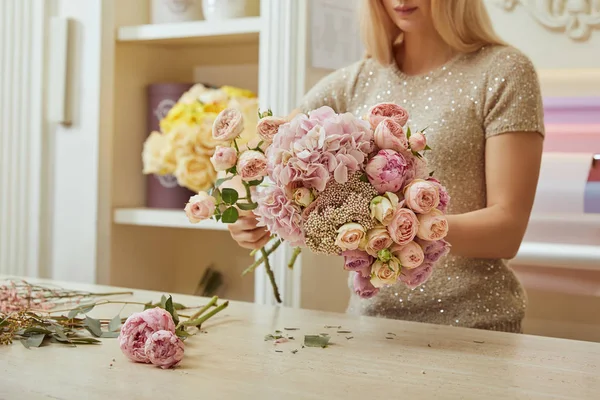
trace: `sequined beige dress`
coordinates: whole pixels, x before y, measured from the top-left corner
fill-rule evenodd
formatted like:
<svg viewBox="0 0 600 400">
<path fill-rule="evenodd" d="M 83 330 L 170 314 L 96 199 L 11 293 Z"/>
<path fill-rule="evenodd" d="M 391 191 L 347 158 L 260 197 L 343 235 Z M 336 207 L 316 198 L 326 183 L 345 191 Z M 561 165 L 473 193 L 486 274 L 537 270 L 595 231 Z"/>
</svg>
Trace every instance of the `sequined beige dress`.
<svg viewBox="0 0 600 400">
<path fill-rule="evenodd" d="M 513 47 L 489 46 L 473 53 L 459 55 L 445 65 L 425 75 L 407 76 L 395 66 L 382 66 L 372 59 L 366 59 L 332 73 L 319 82 L 306 96 L 300 108 L 305 112 L 327 104 L 338 112 L 350 112 L 362 117 L 369 107 L 380 102 L 394 102 L 405 107 L 411 115 L 409 125 L 414 129 L 427 128 L 428 143 L 434 151 L 426 154 L 430 168 L 447 188 L 451 197 L 449 213 L 454 214 L 464 213 L 484 208 L 486 204 L 486 183 L 484 169 L 484 151 L 486 138 L 508 132 L 522 131 L 544 135 L 542 101 L 536 72 L 529 59 Z M 352 294 L 348 309 L 350 313 L 439 324 L 515 332 L 520 332 L 526 305 L 526 296 L 519 282 L 504 260 L 496 259 L 472 259 L 451 255 L 442 260 L 429 281 L 417 289 L 411 290 L 400 284 L 383 290 L 373 298 L 364 300 Z"/>
</svg>

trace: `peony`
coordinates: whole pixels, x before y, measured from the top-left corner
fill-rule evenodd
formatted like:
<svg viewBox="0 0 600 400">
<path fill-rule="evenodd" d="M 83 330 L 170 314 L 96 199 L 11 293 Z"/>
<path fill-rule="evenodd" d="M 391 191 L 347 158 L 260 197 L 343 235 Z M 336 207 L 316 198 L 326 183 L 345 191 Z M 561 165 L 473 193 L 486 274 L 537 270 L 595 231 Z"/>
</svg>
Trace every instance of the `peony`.
<svg viewBox="0 0 600 400">
<path fill-rule="evenodd" d="M 369 181 L 379 193 L 392 192 L 398 192 L 404 184 L 407 166 L 407 162 L 404 156 L 392 150 L 380 150 L 374 157 L 370 159 L 366 167 L 366 171 Z"/>
<path fill-rule="evenodd" d="M 234 108 L 227 108 L 219 113 L 213 124 L 212 136 L 215 140 L 224 141 L 229 141 L 235 139 L 243 132 L 244 126 L 244 119 L 242 113 L 238 110 Z"/>
<path fill-rule="evenodd" d="M 246 150 L 239 157 L 237 165 L 237 172 L 243 181 L 249 182 L 259 180 L 267 175 L 267 160 L 264 154 L 255 150 Z"/>
<path fill-rule="evenodd" d="M 424 253 L 425 262 L 430 263 L 435 263 L 441 258 L 447 255 L 450 251 L 450 244 L 444 240 L 428 241 L 417 239 L 418 242 L 422 248 Z"/>
<path fill-rule="evenodd" d="M 337 237 L 334 243 L 343 250 L 354 250 L 358 249 L 360 243 L 365 236 L 365 230 L 361 224 L 355 223 L 346 223 L 339 228 Z"/>
<path fill-rule="evenodd" d="M 235 149 L 231 147 L 222 146 L 218 146 L 210 160 L 216 171 L 225 171 L 231 168 L 236 165 L 237 161 L 237 153 Z"/>
<path fill-rule="evenodd" d="M 196 195 L 191 197 L 185 207 L 185 213 L 189 220 L 193 224 L 198 223 L 204 220 L 211 218 L 214 214 L 216 206 L 216 199 L 212 196 L 205 192 L 201 192 Z"/>
<path fill-rule="evenodd" d="M 171 316 L 166 310 L 157 307 L 146 310 L 142 312 L 133 314 L 126 320 L 121 329 L 119 337 L 120 348 L 123 354 L 133 361 L 143 363 L 150 363 L 145 351 L 145 344 L 150 335 L 157 331 L 163 330 L 175 333 L 175 325 Z"/>
<path fill-rule="evenodd" d="M 144 347 L 146 356 L 151 363 L 164 369 L 172 368 L 173 367 L 180 363 L 184 355 L 184 343 L 179 339 L 175 333 L 167 330 L 160 330 L 151 334 L 147 339 Z"/>
<path fill-rule="evenodd" d="M 374 287 L 379 288 L 388 285 L 392 285 L 397 282 L 400 272 L 401 266 L 397 258 L 393 258 L 386 263 L 378 260 L 373 264 L 372 268 L 371 283 Z"/>
<path fill-rule="evenodd" d="M 446 188 L 435 178 L 431 177 L 426 180 L 432 183 L 438 189 L 439 197 L 439 203 L 437 207 L 442 212 L 446 213 L 450 201 L 450 197 Z"/>
<path fill-rule="evenodd" d="M 369 277 L 365 277 L 359 273 L 356 273 L 354 277 L 353 284 L 354 290 L 357 295 L 363 299 L 367 299 L 372 297 L 378 294 L 379 289 L 373 286 L 371 282 Z"/>
<path fill-rule="evenodd" d="M 266 142 L 271 143 L 273 140 L 279 129 L 279 127 L 287 122 L 286 119 L 269 116 L 271 117 L 265 117 L 259 120 L 258 124 L 256 128 L 258 135 Z"/>
<path fill-rule="evenodd" d="M 291 246 L 304 246 L 304 237 L 302 229 L 302 216 L 300 208 L 294 204 L 285 196 L 285 192 L 279 186 L 271 186 L 257 193 L 256 200 L 259 205 L 254 212 L 258 217 L 258 226 L 265 226 L 272 234 L 276 234 L 282 239 L 288 241 Z"/>
<path fill-rule="evenodd" d="M 448 234 L 448 223 L 446 217 L 440 210 L 435 209 L 426 214 L 422 214 L 418 216 L 419 224 L 417 235 L 420 239 L 424 240 L 433 241 L 442 239 Z"/>
<path fill-rule="evenodd" d="M 429 174 L 427 166 L 427 162 L 425 158 L 416 156 L 411 153 L 407 153 L 409 154 L 404 154 L 407 164 L 405 179 L 405 183 L 409 183 L 416 179 L 427 179 Z"/>
<path fill-rule="evenodd" d="M 409 118 L 409 114 L 405 109 L 398 105 L 393 103 L 380 103 L 370 108 L 368 112 L 367 118 L 371 125 L 372 129 L 375 130 L 380 123 L 387 118 L 391 118 L 395 121 L 402 126 L 406 125 Z"/>
<path fill-rule="evenodd" d="M 348 250 L 350 251 L 345 251 L 341 254 L 344 258 L 344 269 L 349 271 L 353 271 L 362 274 L 362 276 L 367 278 L 370 277 L 371 265 L 374 260 L 370 255 L 363 251 L 357 250 Z"/>
<path fill-rule="evenodd" d="M 391 246 L 393 242 L 385 226 L 380 226 L 372 229 L 367 232 L 366 241 L 365 251 L 371 256 L 376 257 L 380 251 L 386 249 Z"/>
<path fill-rule="evenodd" d="M 391 249 L 394 256 L 398 258 L 403 268 L 413 269 L 419 266 L 424 262 L 425 258 L 424 252 L 420 245 L 415 242 L 416 241 L 412 241 L 403 246 L 395 244 Z"/>
<path fill-rule="evenodd" d="M 412 134 L 408 140 L 409 146 L 410 144 L 410 149 L 415 152 L 419 152 L 423 150 L 427 147 L 427 142 L 425 136 L 422 132 L 417 132 Z"/>
<path fill-rule="evenodd" d="M 376 127 L 374 134 L 375 143 L 379 149 L 386 149 L 393 150 L 397 152 L 405 152 L 408 148 L 408 143 L 407 138 L 401 125 L 391 118 L 386 118 Z"/>
<path fill-rule="evenodd" d="M 424 283 L 429 279 L 433 272 L 433 265 L 428 263 L 423 263 L 422 265 L 416 268 L 412 269 L 403 269 L 401 274 L 399 278 L 401 282 L 405 283 L 410 289 L 414 289 Z"/>
<path fill-rule="evenodd" d="M 293 198 L 295 203 L 300 206 L 303 207 L 307 207 L 314 201 L 315 197 L 311 190 L 310 189 L 301 187 L 301 188 L 296 189 L 293 194 Z"/>
<path fill-rule="evenodd" d="M 426 214 L 438 206 L 440 200 L 437 187 L 432 183 L 421 179 L 417 179 L 408 184 L 404 189 L 404 194 L 407 207 L 411 209 L 416 213 L 422 214 Z"/>
<path fill-rule="evenodd" d="M 414 239 L 419 229 L 419 221 L 415 213 L 409 209 L 400 207 L 396 211 L 390 223 L 387 227 L 390 236 L 394 242 L 400 245 L 405 245 Z"/>
<path fill-rule="evenodd" d="M 216 179 L 217 174 L 212 165 L 209 158 L 204 156 L 190 155 L 178 160 L 177 167 L 174 173 L 175 176 L 179 185 L 187 188 L 192 191 L 197 192 L 208 189 L 213 184 Z"/>
<path fill-rule="evenodd" d="M 389 225 L 397 208 L 399 201 L 398 196 L 391 192 L 387 192 L 384 196 L 378 196 L 373 199 L 370 204 L 371 217 L 381 223 L 385 226 Z"/>
</svg>

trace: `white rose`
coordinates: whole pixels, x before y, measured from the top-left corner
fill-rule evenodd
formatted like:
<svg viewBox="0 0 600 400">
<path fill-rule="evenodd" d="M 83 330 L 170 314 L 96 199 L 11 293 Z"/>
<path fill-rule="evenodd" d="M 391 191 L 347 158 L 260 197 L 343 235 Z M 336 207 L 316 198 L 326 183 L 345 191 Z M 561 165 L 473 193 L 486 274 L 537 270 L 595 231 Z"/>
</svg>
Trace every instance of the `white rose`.
<svg viewBox="0 0 600 400">
<path fill-rule="evenodd" d="M 338 230 L 338 235 L 336 239 L 335 244 L 342 249 L 342 251 L 350 250 L 354 250 L 358 249 L 359 245 L 365 236 L 366 233 L 364 228 L 360 224 L 356 223 L 348 223 L 341 226 Z"/>
<path fill-rule="evenodd" d="M 389 225 L 393 217 L 399 202 L 398 196 L 391 192 L 387 192 L 384 196 L 378 196 L 373 199 L 370 204 L 371 217 L 379 222 L 385 226 Z"/>
</svg>

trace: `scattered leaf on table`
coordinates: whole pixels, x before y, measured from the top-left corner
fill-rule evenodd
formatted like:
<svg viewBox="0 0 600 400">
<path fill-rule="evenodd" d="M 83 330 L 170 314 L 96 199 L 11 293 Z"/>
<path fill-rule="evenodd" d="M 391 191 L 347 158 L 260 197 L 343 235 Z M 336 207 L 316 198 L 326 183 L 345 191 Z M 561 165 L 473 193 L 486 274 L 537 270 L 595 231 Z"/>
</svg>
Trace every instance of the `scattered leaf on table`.
<svg viewBox="0 0 600 400">
<path fill-rule="evenodd" d="M 300 329 L 298 328 L 284 328 L 284 330 L 289 331 L 295 331 Z"/>
<path fill-rule="evenodd" d="M 283 336 L 281 335 L 277 335 L 267 334 L 269 335 L 265 335 L 264 339 L 265 341 L 276 340 L 283 338 Z"/>
<path fill-rule="evenodd" d="M 57 337 L 64 341 L 69 342 L 69 340 L 65 333 L 64 332 L 63 328 L 59 325 L 52 325 L 54 332 Z"/>
<path fill-rule="evenodd" d="M 102 332 L 101 337 L 104 338 L 118 338 L 120 334 L 120 332 Z"/>
<path fill-rule="evenodd" d="M 175 324 L 176 326 L 179 322 L 179 318 L 173 304 L 172 296 L 169 296 L 167 300 L 165 302 L 165 310 L 170 313 L 172 317 Z"/>
<path fill-rule="evenodd" d="M 395 333 L 389 332 L 388 331 L 387 335 L 392 336 L 397 336 Z"/>
<path fill-rule="evenodd" d="M 482 341 L 474 341 L 474 343 L 480 344 L 484 344 L 486 342 Z"/>
<path fill-rule="evenodd" d="M 292 354 L 295 354 L 299 351 L 296 349 L 291 351 Z"/>
<path fill-rule="evenodd" d="M 386 339 L 391 340 L 393 340 L 395 338 L 387 336 Z"/>
<path fill-rule="evenodd" d="M 21 341 L 26 348 L 35 347 L 40 347 L 42 343 L 46 336 L 45 334 L 37 334 L 30 336 L 25 339 Z"/>
<path fill-rule="evenodd" d="M 328 346 L 330 339 L 330 337 L 326 335 L 320 334 L 322 335 L 305 335 L 304 340 L 304 345 L 307 347 L 319 347 L 324 348 Z"/>
<path fill-rule="evenodd" d="M 92 310 L 95 306 L 95 304 L 91 304 L 89 305 L 82 305 L 69 311 L 69 312 L 67 316 L 69 319 L 73 319 L 75 317 L 79 314 L 86 314 Z"/>
<path fill-rule="evenodd" d="M 338 330 L 337 333 L 343 334 L 347 334 L 352 333 L 351 331 L 347 330 Z"/>
<path fill-rule="evenodd" d="M 93 335 L 97 337 L 101 337 L 102 335 L 101 324 L 99 320 L 86 316 L 85 325 L 85 326 Z"/>
<path fill-rule="evenodd" d="M 331 326 L 327 325 L 323 328 L 328 329 L 340 329 L 343 327 L 341 326 Z"/>
<path fill-rule="evenodd" d="M 23 332 L 24 335 L 33 334 L 50 334 L 52 333 L 49 329 L 37 327 L 32 327 L 25 329 Z"/>
<path fill-rule="evenodd" d="M 275 350 L 275 352 L 279 353 L 283 353 L 283 351 L 281 350 Z"/>
<path fill-rule="evenodd" d="M 120 330 L 121 323 L 121 319 L 120 315 L 121 314 L 117 315 L 109 322 L 109 331 L 114 332 L 116 332 Z"/>
<path fill-rule="evenodd" d="M 350 336 L 345 338 L 348 340 L 350 340 L 354 338 L 353 336 Z"/>
<path fill-rule="evenodd" d="M 89 337 L 74 337 L 70 339 L 71 343 L 76 344 L 97 344 L 101 343 L 101 341 L 97 339 Z"/>
</svg>

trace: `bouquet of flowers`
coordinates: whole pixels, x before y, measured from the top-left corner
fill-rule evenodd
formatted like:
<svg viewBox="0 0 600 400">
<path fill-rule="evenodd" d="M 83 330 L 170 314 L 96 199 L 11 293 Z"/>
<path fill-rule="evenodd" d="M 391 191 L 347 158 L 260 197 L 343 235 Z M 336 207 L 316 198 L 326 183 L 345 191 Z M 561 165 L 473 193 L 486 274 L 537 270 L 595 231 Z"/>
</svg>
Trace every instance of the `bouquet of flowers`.
<svg viewBox="0 0 600 400">
<path fill-rule="evenodd" d="M 270 277 L 267 257 L 282 240 L 299 249 L 305 246 L 315 253 L 344 256 L 345 269 L 354 273 L 354 291 L 366 299 L 377 294 L 380 288 L 402 282 L 413 289 L 431 277 L 435 263 L 450 250 L 445 238 L 448 228 L 445 212 L 450 198 L 444 186 L 429 173 L 423 152 L 430 150 L 423 131 L 412 132 L 407 125 L 409 116 L 406 110 L 394 103 L 380 103 L 371 108 L 365 118 L 358 118 L 350 113 L 338 114 L 328 107 L 322 107 L 307 114 L 299 114 L 290 121 L 272 116 L 271 112 L 261 113 L 257 131 L 262 140 L 256 147 L 242 150 L 235 142 L 243 124 L 241 113 L 229 108 L 218 115 L 213 128 L 213 138 L 232 142 L 234 146 L 218 148 L 212 160 L 216 168 L 240 177 L 246 188 L 246 197 L 240 198 L 235 190 L 214 188 L 211 193 L 202 193 L 191 198 L 186 207 L 186 213 L 191 222 L 213 217 L 226 223 L 236 222 L 239 210 L 252 210 L 262 226 L 279 239 L 270 249 L 261 248 L 262 256 L 253 267 L 264 262 Z M 275 283 L 271 278 L 276 298 L 278 293 Z M 298 250 L 290 263 L 292 267 Z"/>
<path fill-rule="evenodd" d="M 224 86 L 218 89 L 208 88 L 201 84 L 197 84 L 184 94 L 160 122 L 161 132 L 152 132 L 144 144 L 142 156 L 144 174 L 174 175 L 179 185 L 196 192 L 208 189 L 214 185 L 217 174 L 210 161 L 219 141 L 212 137 L 212 126 L 218 114 L 228 108 L 235 108 L 245 116 L 245 125 L 239 140 L 243 142 L 254 138 L 257 120 L 258 100 L 252 92 L 229 86 Z"/>
</svg>

